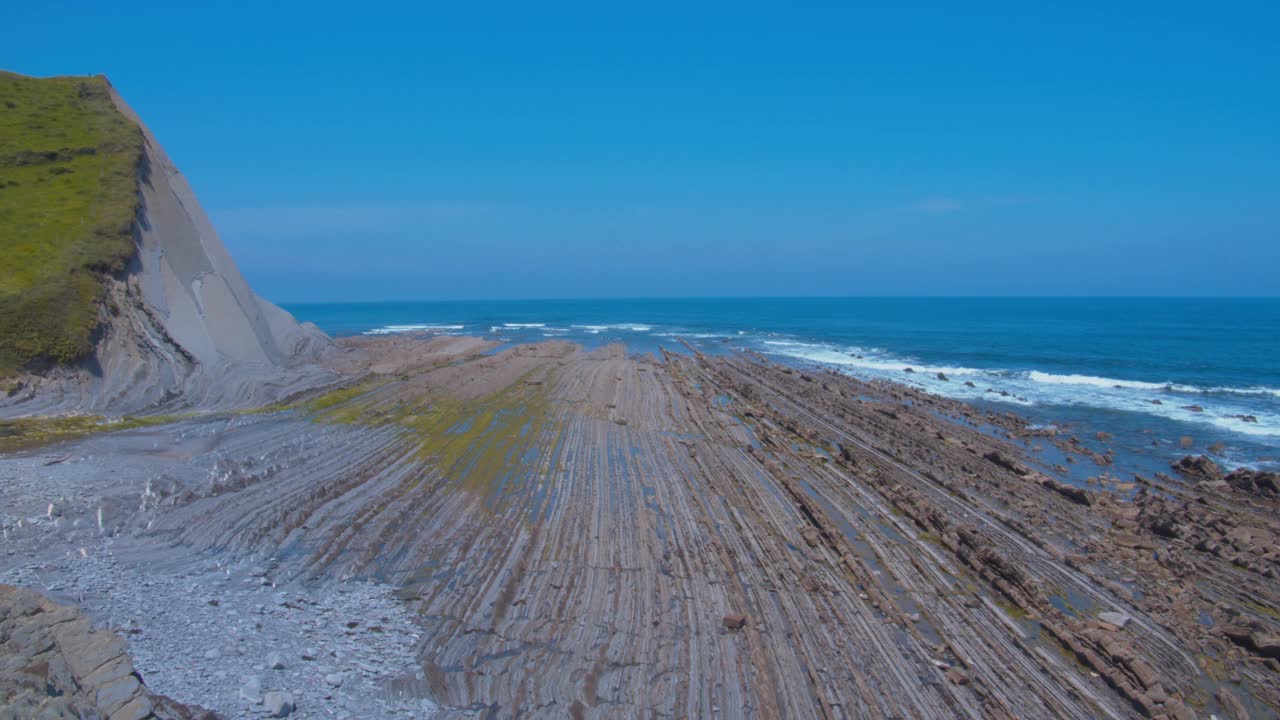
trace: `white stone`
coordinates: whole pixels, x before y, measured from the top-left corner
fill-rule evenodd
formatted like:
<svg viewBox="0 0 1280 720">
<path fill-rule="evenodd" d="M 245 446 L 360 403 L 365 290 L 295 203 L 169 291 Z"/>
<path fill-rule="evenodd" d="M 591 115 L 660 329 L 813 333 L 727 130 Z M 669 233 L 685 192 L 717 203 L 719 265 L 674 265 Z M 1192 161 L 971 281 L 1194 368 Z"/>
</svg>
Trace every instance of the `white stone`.
<svg viewBox="0 0 1280 720">
<path fill-rule="evenodd" d="M 1100 612 L 1097 619 L 1123 629 L 1131 619 L 1130 615 L 1120 612 L 1108 612 Z"/>
<path fill-rule="evenodd" d="M 266 667 L 271 669 L 278 670 L 284 669 L 285 665 L 281 652 L 273 651 L 268 653 L 265 659 Z"/>
<path fill-rule="evenodd" d="M 338 673 L 331 673 L 324 676 L 325 683 L 330 686 L 336 688 L 341 686 L 343 682 L 343 676 Z"/>
<path fill-rule="evenodd" d="M 263 698 L 263 704 L 268 713 L 273 717 L 284 717 L 290 714 L 295 709 L 293 697 L 290 693 L 277 691 L 266 692 Z"/>
</svg>

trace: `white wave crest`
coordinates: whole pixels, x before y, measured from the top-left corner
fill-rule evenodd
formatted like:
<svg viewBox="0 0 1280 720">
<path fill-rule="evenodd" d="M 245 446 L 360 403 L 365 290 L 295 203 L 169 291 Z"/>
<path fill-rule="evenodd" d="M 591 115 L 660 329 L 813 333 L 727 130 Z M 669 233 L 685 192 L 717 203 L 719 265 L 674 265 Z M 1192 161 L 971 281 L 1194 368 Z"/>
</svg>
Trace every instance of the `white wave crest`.
<svg viewBox="0 0 1280 720">
<path fill-rule="evenodd" d="M 1151 390 L 1163 390 L 1172 388 L 1172 383 L 1159 383 L 1129 380 L 1124 380 L 1077 374 L 1059 375 L 1032 370 L 1028 374 L 1029 379 L 1036 382 L 1059 385 L 1084 385 L 1103 388 L 1125 388 Z"/>
<path fill-rule="evenodd" d="M 652 327 L 644 324 L 626 323 L 619 323 L 615 324 L 577 324 L 570 326 L 575 329 L 583 330 L 589 333 L 595 334 L 605 330 L 621 330 L 635 332 L 650 332 Z"/>
<path fill-rule="evenodd" d="M 928 365 L 915 361 L 886 355 L 877 349 L 852 348 L 838 348 L 834 346 L 784 340 L 766 340 L 762 344 L 776 348 L 780 354 L 823 364 L 853 367 L 886 372 L 898 372 L 908 374 L 927 374 L 935 376 L 939 373 L 949 376 L 972 376 L 990 372 L 982 369 L 965 367 Z M 909 367 L 912 373 L 906 373 Z"/>
<path fill-rule="evenodd" d="M 368 335 L 380 335 L 419 332 L 436 332 L 455 331 L 464 329 L 465 325 L 423 324 L 400 324 L 396 325 L 388 325 L 365 331 L 361 334 Z"/>
<path fill-rule="evenodd" d="M 894 356 L 881 350 L 784 340 L 766 340 L 761 343 L 768 352 L 839 370 L 854 375 L 891 380 L 912 385 L 929 392 L 954 398 L 1026 405 L 1088 406 L 1102 409 L 1141 413 L 1173 420 L 1213 426 L 1243 435 L 1280 437 L 1280 414 L 1267 411 L 1265 407 L 1243 406 L 1239 398 L 1233 399 L 1224 395 L 1274 395 L 1271 388 L 1207 388 L 1169 383 L 1117 379 L 1084 374 L 1057 374 L 1034 370 L 1022 371 L 999 368 L 986 369 L 932 365 Z M 937 377 L 940 372 L 947 380 Z"/>
</svg>

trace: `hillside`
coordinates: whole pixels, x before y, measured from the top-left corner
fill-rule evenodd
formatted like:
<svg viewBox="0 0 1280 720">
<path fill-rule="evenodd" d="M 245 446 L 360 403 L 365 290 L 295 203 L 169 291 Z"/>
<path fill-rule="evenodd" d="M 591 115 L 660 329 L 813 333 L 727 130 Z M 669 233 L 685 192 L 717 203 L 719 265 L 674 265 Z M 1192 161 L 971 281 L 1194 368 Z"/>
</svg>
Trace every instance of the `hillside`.
<svg viewBox="0 0 1280 720">
<path fill-rule="evenodd" d="M 104 77 L 35 79 L 4 72 L 0 77 L 0 330 L 0 377 L 6 377 L 0 415 L 15 416 L 73 412 L 111 415 L 256 406 L 331 380 L 333 375 L 316 363 L 335 346 L 317 327 L 298 324 L 291 315 L 256 295 L 245 281 L 185 179 L 153 135 Z"/>
<path fill-rule="evenodd" d="M 97 308 L 104 296 L 107 277 L 122 272 L 136 251 L 131 232 L 137 205 L 136 176 L 143 148 L 141 131 L 114 107 L 105 77 L 35 79 L 0 71 L 0 338 L 0 376 L 34 365 L 73 362 L 90 354 L 99 322 Z"/>
</svg>

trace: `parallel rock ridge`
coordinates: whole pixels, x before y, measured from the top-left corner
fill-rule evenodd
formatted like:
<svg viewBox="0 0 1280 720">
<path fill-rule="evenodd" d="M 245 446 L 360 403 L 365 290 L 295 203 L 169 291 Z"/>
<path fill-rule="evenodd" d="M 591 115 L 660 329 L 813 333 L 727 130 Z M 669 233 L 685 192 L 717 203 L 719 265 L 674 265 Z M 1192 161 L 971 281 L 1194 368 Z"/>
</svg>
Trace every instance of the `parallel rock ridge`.
<svg viewBox="0 0 1280 720">
<path fill-rule="evenodd" d="M 80 720 L 93 717 L 111 720 L 218 720 L 219 716 L 203 709 L 187 706 L 150 692 L 142 682 L 129 657 L 124 639 L 109 631 L 95 628 L 77 609 L 56 604 L 35 591 L 0 584 L 0 719 Z"/>
<path fill-rule="evenodd" d="M 111 87 L 110 99 L 118 113 L 142 132 L 142 153 L 137 174 L 138 209 L 131 227 L 136 251 L 124 272 L 107 278 L 99 309 L 99 331 L 92 355 L 85 361 L 10 381 L 6 397 L 0 398 L 0 415 L 26 415 L 70 411 L 122 414 L 169 409 L 214 409 L 259 405 L 333 379 L 314 362 L 334 350 L 329 338 L 312 325 L 299 325 L 291 315 L 256 295 L 245 281 L 184 179 L 151 132 Z"/>
<path fill-rule="evenodd" d="M 778 366 L 753 355 L 629 357 L 622 346 L 592 350 L 551 342 L 485 355 L 442 352 L 443 337 L 391 364 L 381 344 L 382 372 L 275 412 L 224 420 L 198 419 L 85 441 L 61 451 L 73 459 L 46 466 L 32 509 L 66 495 L 59 517 L 12 531 L 21 543 L 83 547 L 108 533 L 152 562 L 157 547 L 222 562 L 280 561 L 273 577 L 318 588 L 369 577 L 393 584 L 421 621 L 420 672 L 387 679 L 389 692 L 438 701 L 443 717 L 538 717 L 1113 718 L 1272 717 L 1280 703 L 1280 618 L 1273 609 L 1280 592 L 1280 505 L 1245 490 L 1166 477 L 1126 481 L 1077 475 L 1086 466 L 1109 468 L 1069 441 L 1019 420 L 897 386 Z M 92 468 L 143 465 L 146 472 L 111 472 L 119 497 L 91 500 Z M 313 693 L 294 694 L 299 716 L 325 711 Z"/>
</svg>

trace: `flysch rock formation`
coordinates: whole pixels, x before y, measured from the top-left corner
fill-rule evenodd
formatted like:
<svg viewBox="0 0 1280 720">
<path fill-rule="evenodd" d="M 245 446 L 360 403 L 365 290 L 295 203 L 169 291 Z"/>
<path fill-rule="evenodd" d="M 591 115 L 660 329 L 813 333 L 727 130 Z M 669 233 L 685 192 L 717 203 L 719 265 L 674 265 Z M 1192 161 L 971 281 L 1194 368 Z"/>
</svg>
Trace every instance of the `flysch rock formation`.
<svg viewBox="0 0 1280 720">
<path fill-rule="evenodd" d="M 196 713 L 152 693 L 233 718 L 808 718 L 1246 719 L 1276 717 L 1280 694 L 1280 476 L 1259 470 L 1227 473 L 1207 458 L 1184 458 L 1173 476 L 1112 478 L 1112 460 L 1051 429 L 906 387 L 778 364 L 754 354 L 704 355 L 692 347 L 638 358 L 619 345 L 588 350 L 562 341 L 502 348 L 480 338 L 348 338 L 340 347 L 252 293 L 172 163 L 144 127 L 136 260 L 110 289 L 96 361 L 30 382 L 0 405 L 0 415 L 74 410 L 107 413 L 250 407 L 289 397 L 260 413 L 186 413 L 145 426 L 0 454 L 0 581 L 40 592 L 0 591 L 0 720 L 9 717 L 181 718 Z"/>
<path fill-rule="evenodd" d="M 139 126 L 144 136 L 144 152 L 138 175 L 140 206 L 133 228 L 138 251 L 125 277 L 111 279 L 101 312 L 101 333 L 93 356 L 82 364 L 24 378 L 16 391 L 0 401 L 0 417 L 75 412 L 118 415 L 162 411 L 229 409 L 262 405 L 298 391 L 332 381 L 334 376 L 316 362 L 338 351 L 330 339 L 312 324 L 299 324 L 290 314 L 255 294 L 240 273 L 184 177 L 143 122 L 113 88 L 112 97 L 119 111 Z"/>
<path fill-rule="evenodd" d="M 631 356 L 620 345 L 588 350 L 560 341 L 494 350 L 475 338 L 346 340 L 380 359 L 377 370 L 273 412 L 201 416 L 0 456 L 0 579 L 77 603 L 94 620 L 124 631 L 142 678 L 159 693 L 236 718 L 263 718 L 269 693 L 288 694 L 301 718 L 495 718 L 1113 718 L 1269 718 L 1280 705 L 1280 504 L 1260 489 L 1276 487 L 1275 474 L 1256 473 L 1236 484 L 1171 477 L 1112 479 L 1110 459 L 1091 455 L 1066 433 L 901 386 L 774 364 L 752 354 Z"/>
</svg>

